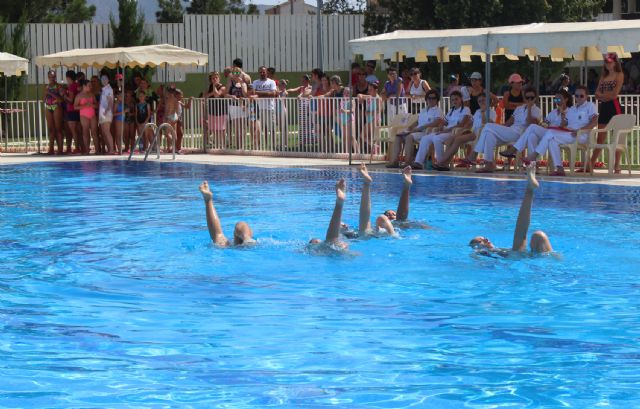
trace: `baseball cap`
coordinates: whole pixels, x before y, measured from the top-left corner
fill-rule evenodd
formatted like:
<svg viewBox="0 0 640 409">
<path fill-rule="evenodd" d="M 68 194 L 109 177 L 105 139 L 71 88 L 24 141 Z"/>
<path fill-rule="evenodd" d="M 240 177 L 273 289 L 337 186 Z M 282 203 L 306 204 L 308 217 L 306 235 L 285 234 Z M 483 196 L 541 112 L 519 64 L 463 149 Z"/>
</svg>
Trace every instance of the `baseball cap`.
<svg viewBox="0 0 640 409">
<path fill-rule="evenodd" d="M 614 62 L 618 60 L 618 57 L 616 53 L 607 53 L 606 55 L 605 53 L 604 60 L 607 62 Z"/>
<path fill-rule="evenodd" d="M 476 79 L 480 80 L 482 79 L 482 75 L 478 72 L 473 72 L 469 78 L 472 79 Z"/>
<path fill-rule="evenodd" d="M 514 73 L 510 75 L 508 81 L 510 83 L 519 83 L 523 82 L 523 80 L 521 76 L 517 73 Z"/>
</svg>

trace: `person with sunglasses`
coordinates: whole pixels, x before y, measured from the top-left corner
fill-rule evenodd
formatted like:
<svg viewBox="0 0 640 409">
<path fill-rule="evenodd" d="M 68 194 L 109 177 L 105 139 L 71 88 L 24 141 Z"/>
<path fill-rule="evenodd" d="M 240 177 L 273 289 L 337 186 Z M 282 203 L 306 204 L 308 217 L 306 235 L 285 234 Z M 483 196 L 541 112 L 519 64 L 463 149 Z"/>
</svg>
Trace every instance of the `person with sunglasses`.
<svg viewBox="0 0 640 409">
<path fill-rule="evenodd" d="M 450 171 L 450 163 L 460 147 L 466 144 L 469 144 L 478 138 L 484 126 L 488 123 L 494 123 L 496 119 L 496 114 L 495 110 L 487 105 L 485 95 L 479 95 L 477 99 L 479 107 L 473 115 L 471 129 L 454 135 L 447 141 L 445 149 L 441 159 L 438 159 L 438 162 L 433 164 L 433 169 L 437 171 Z M 463 163 L 456 166 L 459 167 L 469 167 Z M 489 118 L 487 118 L 487 109 L 489 109 Z M 471 145 L 468 149 L 470 152 Z"/>
<path fill-rule="evenodd" d="M 411 99 L 411 103 L 410 108 L 412 114 L 418 113 L 423 100 L 426 94 L 431 88 L 429 84 L 425 79 L 421 79 L 421 72 L 419 68 L 412 68 L 410 72 L 410 80 L 408 90 Z"/>
<path fill-rule="evenodd" d="M 494 155 L 494 150 L 498 143 L 502 144 L 516 142 L 522 133 L 530 124 L 534 124 L 539 122 L 541 115 L 541 109 L 535 105 L 537 93 L 533 87 L 528 87 L 523 91 L 526 104 L 518 106 L 514 111 L 513 114 L 504 125 L 490 123 L 485 126 L 480 135 L 474 150 L 475 153 L 482 153 L 485 165 L 482 169 L 477 170 L 476 173 L 490 173 L 495 170 Z M 472 153 L 465 159 L 465 163 L 472 164 L 476 154 Z"/>
<path fill-rule="evenodd" d="M 623 113 L 618 97 L 624 82 L 624 73 L 620 62 L 616 53 L 607 53 L 604 57 L 604 63 L 601 76 L 596 89 L 595 96 L 598 101 L 598 111 L 600 115 L 598 119 L 598 129 L 605 128 L 613 116 Z M 583 171 L 589 172 L 594 166 L 603 149 L 595 148 L 588 164 Z M 620 167 L 621 151 L 617 150 L 615 154 L 615 160 L 614 167 L 615 173 L 620 173 Z M 603 132 L 598 134 L 596 143 L 601 144 L 605 141 L 607 134 Z"/>
<path fill-rule="evenodd" d="M 505 150 L 500 152 L 500 155 L 509 158 L 514 158 L 518 152 L 522 152 L 525 148 L 530 152 L 534 152 L 547 129 L 564 129 L 568 124 L 566 115 L 569 108 L 573 107 L 573 99 L 569 93 L 565 90 L 559 90 L 553 98 L 553 102 L 556 108 L 549 113 L 541 125 L 536 124 L 532 124 L 527 127 L 525 131 L 516 142 Z"/>
<path fill-rule="evenodd" d="M 487 238 L 483 236 L 474 237 L 469 244 L 475 251 L 475 254 L 493 257 L 498 257 L 513 258 L 525 255 L 527 250 L 527 233 L 530 225 L 532 204 L 535 190 L 539 188 L 539 183 L 536 178 L 535 174 L 536 170 L 535 166 L 531 165 L 527 167 L 527 185 L 525 189 L 525 193 L 520 207 L 517 220 L 511 249 L 497 247 Z M 547 235 L 542 231 L 536 231 L 532 233 L 529 245 L 531 255 L 536 255 L 553 252 L 553 249 Z"/>
<path fill-rule="evenodd" d="M 445 143 L 451 139 L 456 131 L 467 129 L 471 126 L 472 118 L 471 113 L 468 107 L 464 106 L 462 93 L 458 91 L 453 91 L 450 95 L 450 99 L 452 106 L 446 115 L 444 121 L 444 125 L 438 128 L 438 131 L 430 133 L 421 139 L 415 161 L 410 165 L 414 169 L 423 169 L 423 165 L 432 144 L 435 152 L 435 156 L 433 163 L 444 160 L 444 151 Z"/>
<path fill-rule="evenodd" d="M 534 151 L 529 153 L 527 160 L 534 161 L 538 155 L 544 155 L 548 150 L 556 169 L 549 175 L 554 176 L 564 176 L 565 174 L 562 162 L 560 145 L 573 143 L 578 138 L 579 143 L 586 143 L 588 139 L 588 133 L 581 133 L 581 131 L 592 129 L 597 126 L 598 116 L 595 104 L 587 101 L 588 93 L 587 87 L 583 85 L 576 86 L 575 98 L 576 102 L 567 112 L 566 117 L 566 127 L 559 129 L 548 129 L 544 134 L 540 142 Z"/>
<path fill-rule="evenodd" d="M 509 120 L 513 114 L 516 108 L 523 105 L 526 102 L 522 92 L 523 80 L 521 76 L 517 73 L 514 73 L 509 76 L 508 82 L 509 84 L 509 89 L 504 93 L 503 98 L 505 111 L 504 112 L 505 116 L 504 117 L 505 123 Z"/>
<path fill-rule="evenodd" d="M 418 122 L 413 126 L 403 132 L 397 133 L 391 149 L 390 160 L 385 167 L 390 168 L 400 168 L 399 156 L 403 143 L 404 149 L 405 164 L 411 164 L 414 156 L 415 144 L 420 142 L 421 138 L 427 134 L 424 130 L 441 126 L 443 122 L 443 114 L 438 104 L 440 99 L 438 91 L 434 89 L 431 89 L 425 94 L 426 106 L 422 108 L 418 117 Z"/>
</svg>

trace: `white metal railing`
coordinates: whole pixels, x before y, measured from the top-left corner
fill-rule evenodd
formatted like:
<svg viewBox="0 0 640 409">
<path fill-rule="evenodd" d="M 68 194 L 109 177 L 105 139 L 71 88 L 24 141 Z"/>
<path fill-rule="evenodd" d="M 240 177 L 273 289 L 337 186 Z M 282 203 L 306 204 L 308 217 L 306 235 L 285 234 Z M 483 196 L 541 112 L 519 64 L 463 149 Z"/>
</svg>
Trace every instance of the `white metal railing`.
<svg viewBox="0 0 640 409">
<path fill-rule="evenodd" d="M 257 99 L 197 99 L 192 100 L 189 108 L 184 110 L 183 118 L 180 124 L 183 136 L 181 149 L 219 153 L 330 158 L 347 158 L 350 151 L 354 159 L 368 159 L 371 155 L 378 160 L 386 157 L 387 144 L 379 142 L 382 129 L 397 112 L 419 112 L 425 101 L 417 102 L 406 99 L 383 103 L 382 99 L 340 98 L 295 98 Z M 46 152 L 48 147 L 48 131 L 45 120 L 43 103 L 39 101 L 10 101 L 1 105 L 0 123 L 2 132 L 0 136 L 0 148 L 6 152 Z M 624 112 L 636 115 L 636 127 L 640 126 L 640 95 L 624 95 L 619 98 Z M 628 140 L 632 165 L 640 165 L 640 133 L 637 128 Z M 541 96 L 539 104 L 545 115 L 553 107 L 552 96 Z M 444 113 L 449 109 L 449 98 L 442 98 L 440 105 Z"/>
</svg>

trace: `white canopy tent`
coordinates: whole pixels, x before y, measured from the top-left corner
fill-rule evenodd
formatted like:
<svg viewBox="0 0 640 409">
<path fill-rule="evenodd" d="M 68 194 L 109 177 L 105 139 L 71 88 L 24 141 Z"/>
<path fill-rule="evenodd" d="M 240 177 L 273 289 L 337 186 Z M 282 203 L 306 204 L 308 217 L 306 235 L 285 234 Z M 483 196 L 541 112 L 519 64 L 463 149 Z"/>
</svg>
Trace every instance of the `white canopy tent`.
<svg viewBox="0 0 640 409">
<path fill-rule="evenodd" d="M 486 80 L 490 81 L 490 62 L 496 54 L 514 60 L 523 55 L 537 61 L 542 57 L 548 57 L 555 61 L 561 61 L 568 57 L 580 61 L 602 61 L 604 52 L 613 52 L 624 59 L 630 57 L 630 51 L 640 51 L 640 20 L 620 20 L 614 21 L 571 23 L 534 23 L 525 25 L 447 30 L 401 30 L 390 33 L 356 39 L 349 42 L 352 54 L 361 55 L 366 59 L 379 59 L 388 58 L 394 61 L 401 61 L 406 57 L 413 57 L 418 62 L 425 62 L 429 56 L 435 56 L 441 64 L 449 61 L 449 55 L 458 55 L 463 62 L 469 62 L 472 56 L 479 56 L 486 64 Z M 441 67 L 441 83 L 444 81 Z"/>
<path fill-rule="evenodd" d="M 127 67 L 131 68 L 148 66 L 153 67 L 180 66 L 184 67 L 193 66 L 204 66 L 208 64 L 208 55 L 169 44 L 162 44 L 158 45 L 92 49 L 75 49 L 47 55 L 34 58 L 36 65 L 54 67 L 62 66 L 71 67 L 77 66 L 85 68 L 91 66 L 98 68 L 105 67 L 123 69 Z M 124 97 L 121 104 L 124 105 Z M 125 77 L 123 82 L 127 82 Z"/>
<path fill-rule="evenodd" d="M 85 68 L 91 66 L 99 68 L 105 66 L 111 68 L 145 66 L 155 67 L 170 66 L 205 66 L 208 62 L 208 55 L 198 52 L 168 44 L 158 45 L 93 49 L 75 49 L 47 55 L 35 57 L 35 63 L 40 66 L 56 67 L 60 66 L 73 67 L 77 66 Z"/>
<path fill-rule="evenodd" d="M 4 52 L 0 52 L 0 73 L 4 76 L 20 76 L 24 74 L 28 74 L 28 65 L 29 61 L 25 58 L 21 57 L 8 53 Z"/>
<path fill-rule="evenodd" d="M 25 58 L 4 52 L 0 52 L 0 72 L 3 76 L 5 81 L 4 91 L 4 99 L 6 104 L 7 98 L 7 76 L 20 76 L 28 74 L 28 67 L 29 61 Z M 0 137 L 3 133 L 2 118 L 0 115 Z M 2 113 L 9 112 L 11 110 L 3 110 Z"/>
</svg>

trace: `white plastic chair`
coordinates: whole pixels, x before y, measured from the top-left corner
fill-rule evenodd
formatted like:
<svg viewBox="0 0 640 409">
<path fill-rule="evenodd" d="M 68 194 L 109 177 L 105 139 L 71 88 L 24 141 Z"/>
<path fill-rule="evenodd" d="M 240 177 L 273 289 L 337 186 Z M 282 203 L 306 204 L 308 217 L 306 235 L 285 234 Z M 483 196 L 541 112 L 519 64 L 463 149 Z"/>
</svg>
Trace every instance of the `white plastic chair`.
<svg viewBox="0 0 640 409">
<path fill-rule="evenodd" d="M 605 128 L 601 129 L 593 128 L 595 129 L 581 131 L 580 133 L 588 133 L 589 135 L 587 144 L 579 144 L 579 136 L 574 143 L 559 145 L 563 148 L 569 150 L 570 164 L 570 173 L 574 173 L 575 167 L 575 161 L 579 150 L 584 151 L 584 161 L 585 167 L 590 158 L 590 151 L 597 148 L 606 149 L 609 155 L 608 164 L 608 174 L 614 173 L 615 155 L 616 151 L 620 150 L 624 152 L 629 174 L 631 176 L 631 169 L 626 137 L 632 133 L 636 120 L 635 115 L 623 114 L 613 116 Z M 611 133 L 611 137 L 609 143 L 597 144 L 597 137 L 599 133 Z M 592 166 L 591 176 L 594 170 Z"/>
<path fill-rule="evenodd" d="M 411 114 L 402 112 L 394 116 L 393 120 L 388 125 L 375 127 L 372 144 L 393 141 L 397 133 L 408 128 L 417 122 L 418 118 L 418 114 Z M 372 162 L 373 156 L 373 148 L 370 155 L 370 163 Z M 385 131 L 386 137 L 381 136 L 383 131 Z"/>
</svg>

